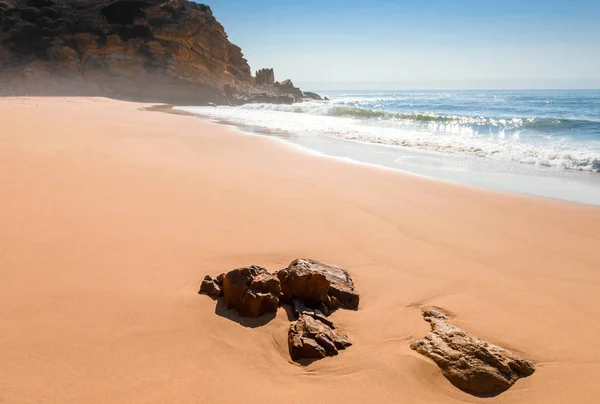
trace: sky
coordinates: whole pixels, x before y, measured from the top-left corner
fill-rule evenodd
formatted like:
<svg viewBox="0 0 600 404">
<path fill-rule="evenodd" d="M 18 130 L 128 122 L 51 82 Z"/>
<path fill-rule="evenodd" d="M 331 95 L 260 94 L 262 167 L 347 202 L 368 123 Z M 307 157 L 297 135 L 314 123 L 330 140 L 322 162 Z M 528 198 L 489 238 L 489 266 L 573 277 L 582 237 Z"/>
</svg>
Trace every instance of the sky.
<svg viewBox="0 0 600 404">
<path fill-rule="evenodd" d="M 274 67 L 277 80 L 291 79 L 304 89 L 325 90 L 338 89 L 481 89 L 600 88 L 600 0 L 303 0 L 205 0 L 234 43 L 241 47 L 253 71 L 265 67 Z"/>
</svg>

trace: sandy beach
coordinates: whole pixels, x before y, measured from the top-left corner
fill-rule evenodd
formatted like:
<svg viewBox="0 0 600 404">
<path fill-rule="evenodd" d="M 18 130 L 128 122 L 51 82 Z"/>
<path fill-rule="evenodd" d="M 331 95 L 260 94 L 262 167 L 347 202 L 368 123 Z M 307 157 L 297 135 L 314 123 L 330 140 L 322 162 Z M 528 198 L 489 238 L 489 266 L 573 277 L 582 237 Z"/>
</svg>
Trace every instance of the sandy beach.
<svg viewBox="0 0 600 404">
<path fill-rule="evenodd" d="M 597 403 L 600 396 L 600 304 L 600 208 L 471 188 L 304 153 L 276 139 L 250 135 L 191 116 L 141 110 L 148 105 L 93 98 L 1 98 L 0 109 L 0 403 L 330 403 Z M 351 273 L 362 301 L 358 311 L 339 311 L 331 315 L 337 326 L 347 332 L 354 345 L 337 356 L 302 367 L 290 361 L 287 344 L 288 317 L 282 307 L 271 322 L 241 319 L 209 297 L 196 294 L 202 277 L 255 263 L 276 271 L 302 256 L 341 265 Z M 419 311 L 436 305 L 453 314 L 452 323 L 485 340 L 505 347 L 536 364 L 536 372 L 497 397 L 480 399 L 454 388 L 431 360 L 409 349 L 410 342 L 427 334 L 429 327 Z"/>
</svg>

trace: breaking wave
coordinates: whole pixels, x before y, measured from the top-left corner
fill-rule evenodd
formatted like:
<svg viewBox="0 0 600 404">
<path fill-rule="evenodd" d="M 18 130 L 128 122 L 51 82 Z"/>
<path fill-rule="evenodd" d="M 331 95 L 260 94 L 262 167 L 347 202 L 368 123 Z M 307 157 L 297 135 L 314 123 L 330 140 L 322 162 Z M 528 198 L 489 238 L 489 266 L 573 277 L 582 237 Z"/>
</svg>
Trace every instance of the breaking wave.
<svg viewBox="0 0 600 404">
<path fill-rule="evenodd" d="M 343 105 L 315 102 L 288 105 L 268 104 L 250 104 L 242 106 L 243 109 L 254 110 L 264 110 L 284 112 L 303 113 L 328 116 L 373 119 L 387 119 L 401 121 L 411 121 L 415 123 L 438 123 L 445 124 L 452 123 L 468 125 L 545 130 L 569 130 L 581 128 L 588 128 L 596 133 L 600 134 L 600 121 L 576 119 L 570 119 L 551 117 L 525 117 L 501 119 L 478 116 L 443 115 L 430 112 L 420 113 L 399 113 L 348 105 Z"/>
<path fill-rule="evenodd" d="M 600 119 L 593 104 L 588 109 L 593 112 L 586 115 L 565 113 L 568 102 L 556 107 L 538 97 L 533 99 L 536 103 L 535 108 L 530 105 L 533 101 L 511 100 L 510 95 L 504 95 L 500 103 L 494 98 L 484 102 L 474 96 L 457 100 L 443 96 L 399 97 L 391 95 L 379 94 L 375 96 L 342 96 L 329 102 L 314 101 L 290 105 L 262 104 L 249 104 L 239 107 L 181 107 L 186 110 L 210 118 L 277 132 L 291 133 L 300 136 L 324 136 L 353 141 L 412 148 L 509 161 L 538 166 L 593 172 L 600 172 Z"/>
</svg>

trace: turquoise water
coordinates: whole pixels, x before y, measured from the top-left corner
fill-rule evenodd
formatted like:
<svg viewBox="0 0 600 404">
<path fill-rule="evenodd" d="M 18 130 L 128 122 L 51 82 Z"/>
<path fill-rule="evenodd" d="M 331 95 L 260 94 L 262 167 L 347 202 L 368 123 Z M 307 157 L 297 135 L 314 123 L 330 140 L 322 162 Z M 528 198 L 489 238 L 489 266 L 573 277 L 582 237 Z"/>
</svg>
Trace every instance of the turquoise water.
<svg viewBox="0 0 600 404">
<path fill-rule="evenodd" d="M 188 111 L 216 120 L 230 122 L 246 131 L 284 135 L 286 140 L 328 155 L 415 173 L 445 180 L 510 191 L 600 205 L 600 91 L 479 91 L 318 91 L 331 99 L 323 102 L 313 101 L 290 105 L 252 104 L 236 107 L 182 107 Z"/>
</svg>

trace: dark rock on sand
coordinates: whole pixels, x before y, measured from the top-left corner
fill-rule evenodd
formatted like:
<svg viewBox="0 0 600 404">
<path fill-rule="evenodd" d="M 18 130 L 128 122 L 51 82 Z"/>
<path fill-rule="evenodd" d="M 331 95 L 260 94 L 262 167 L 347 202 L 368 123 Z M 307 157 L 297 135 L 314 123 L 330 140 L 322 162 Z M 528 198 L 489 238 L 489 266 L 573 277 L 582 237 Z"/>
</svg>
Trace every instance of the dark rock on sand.
<svg viewBox="0 0 600 404">
<path fill-rule="evenodd" d="M 204 294 L 216 297 L 220 297 L 223 296 L 223 284 L 224 274 L 220 274 L 217 278 L 213 279 L 210 275 L 206 275 L 204 279 L 201 284 L 199 292 L 200 294 Z"/>
<path fill-rule="evenodd" d="M 412 343 L 411 348 L 433 360 L 441 369 L 444 376 L 454 385 L 460 389 L 476 395 L 491 395 L 498 394 L 508 389 L 520 378 L 530 376 L 534 371 L 534 366 L 529 362 L 519 358 L 511 352 L 502 348 L 482 341 L 463 330 L 446 322 L 447 316 L 436 310 L 427 310 L 422 313 L 425 320 L 431 323 L 431 332 L 423 338 Z"/>
<path fill-rule="evenodd" d="M 216 297 L 223 296 L 226 306 L 230 309 L 234 309 L 243 317 L 258 317 L 278 309 L 280 298 L 293 305 L 292 310 L 297 321 L 291 325 L 288 334 L 289 351 L 293 360 L 308 359 L 318 359 L 334 355 L 352 344 L 346 335 L 335 329 L 333 322 L 327 317 L 332 309 L 340 307 L 357 310 L 360 296 L 354 291 L 354 284 L 348 273 L 341 268 L 314 260 L 297 259 L 286 268 L 274 274 L 270 274 L 264 267 L 252 266 L 235 269 L 214 279 L 208 274 L 204 279 L 198 292 Z"/>
<path fill-rule="evenodd" d="M 325 311 L 340 307 L 357 311 L 359 303 L 359 295 L 355 292 L 353 282 L 347 271 L 341 268 L 315 260 L 303 259 L 296 259 L 288 267 L 277 272 L 277 276 L 281 282 L 282 296 L 283 301 L 290 303 L 295 299 L 301 299 L 306 304 L 311 307 L 321 308 Z"/>
<path fill-rule="evenodd" d="M 329 356 L 337 355 L 339 350 L 342 350 L 351 345 L 346 335 L 336 330 L 331 322 L 324 317 L 319 315 L 315 316 L 314 313 L 302 312 L 299 316 L 298 320 L 290 327 L 288 334 L 288 340 L 289 350 L 292 360 L 309 359 L 320 359 Z"/>
<path fill-rule="evenodd" d="M 298 318 L 303 315 L 308 315 L 316 319 L 325 324 L 331 328 L 335 328 L 333 324 L 321 310 L 317 309 L 313 309 L 305 305 L 303 301 L 299 299 L 294 299 L 293 301 L 292 308 L 294 315 Z"/>
<path fill-rule="evenodd" d="M 229 309 L 236 309 L 240 316 L 245 317 L 258 317 L 266 313 L 276 311 L 279 304 L 279 298 L 281 291 L 281 287 L 279 279 L 272 274 L 268 273 L 266 269 L 258 266 L 252 266 L 233 270 L 229 272 L 224 276 L 223 285 L 223 294 L 226 304 Z"/>
</svg>

